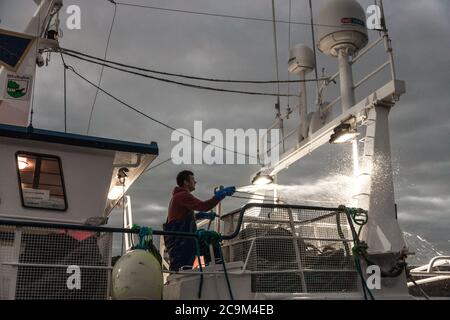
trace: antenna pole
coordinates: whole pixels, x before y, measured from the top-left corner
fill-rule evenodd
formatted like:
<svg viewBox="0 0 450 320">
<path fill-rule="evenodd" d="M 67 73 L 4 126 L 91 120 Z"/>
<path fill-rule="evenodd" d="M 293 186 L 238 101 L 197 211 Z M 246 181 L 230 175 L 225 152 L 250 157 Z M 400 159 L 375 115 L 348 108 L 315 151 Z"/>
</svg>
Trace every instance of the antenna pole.
<svg viewBox="0 0 450 320">
<path fill-rule="evenodd" d="M 309 0 L 310 14 L 311 23 L 312 41 L 313 42 L 312 44 L 314 56 L 315 72 L 315 78 L 318 79 L 318 74 L 317 67 L 318 69 L 317 59 L 316 46 L 315 39 L 314 22 L 313 13 L 312 2 L 313 1 Z M 319 83 L 317 79 L 316 81 L 316 104 L 318 103 L 319 99 Z"/>
<path fill-rule="evenodd" d="M 342 48 L 338 50 L 339 71 L 340 79 L 341 103 L 342 107 L 342 113 L 354 106 L 355 104 L 354 85 L 353 80 L 352 69 L 349 60 L 349 50 L 345 48 Z"/>
<path fill-rule="evenodd" d="M 391 70 L 391 74 L 392 80 L 396 80 L 396 72 L 394 60 L 393 50 L 390 37 L 389 36 L 386 21 L 384 9 L 383 0 L 379 0 L 379 4 L 381 13 L 381 23 L 383 36 L 385 44 L 385 49 L 389 56 Z"/>
<path fill-rule="evenodd" d="M 307 82 L 303 81 L 300 84 L 300 88 L 301 92 L 299 98 L 299 108 L 300 124 L 298 132 L 298 140 L 299 144 L 302 141 L 307 138 L 307 98 L 306 83 Z M 305 80 L 305 71 L 303 71 L 299 74 L 300 80 Z"/>
</svg>

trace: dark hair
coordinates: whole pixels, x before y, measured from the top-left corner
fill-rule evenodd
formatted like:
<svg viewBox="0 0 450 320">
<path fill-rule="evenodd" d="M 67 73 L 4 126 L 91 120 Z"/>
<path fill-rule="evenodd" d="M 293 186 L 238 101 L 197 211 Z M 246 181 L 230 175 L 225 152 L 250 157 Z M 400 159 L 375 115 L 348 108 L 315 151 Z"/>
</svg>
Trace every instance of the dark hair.
<svg viewBox="0 0 450 320">
<path fill-rule="evenodd" d="M 183 187 L 184 183 L 184 181 L 188 181 L 189 180 L 189 176 L 193 176 L 194 174 L 193 172 L 186 170 L 179 172 L 176 178 L 177 184 L 179 187 Z"/>
</svg>

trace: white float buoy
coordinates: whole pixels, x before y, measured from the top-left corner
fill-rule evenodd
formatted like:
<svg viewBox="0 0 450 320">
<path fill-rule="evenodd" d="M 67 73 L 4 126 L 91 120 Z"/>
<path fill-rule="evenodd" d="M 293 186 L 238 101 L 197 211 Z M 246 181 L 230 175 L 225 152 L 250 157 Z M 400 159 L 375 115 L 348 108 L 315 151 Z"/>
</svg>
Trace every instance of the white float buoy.
<svg viewBox="0 0 450 320">
<path fill-rule="evenodd" d="M 149 251 L 139 249 L 130 251 L 120 258 L 116 263 L 113 269 L 112 276 L 112 300 L 161 300 L 163 288 L 163 277 L 160 263 Z"/>
</svg>

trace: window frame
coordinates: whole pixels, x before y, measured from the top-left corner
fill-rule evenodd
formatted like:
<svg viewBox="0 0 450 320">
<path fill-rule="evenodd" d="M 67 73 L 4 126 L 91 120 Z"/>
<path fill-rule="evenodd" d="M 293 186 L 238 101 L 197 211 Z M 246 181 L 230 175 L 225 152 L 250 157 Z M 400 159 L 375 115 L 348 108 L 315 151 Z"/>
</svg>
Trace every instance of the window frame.
<svg viewBox="0 0 450 320">
<path fill-rule="evenodd" d="M 69 209 L 67 198 L 67 192 L 66 192 L 64 176 L 62 166 L 62 161 L 60 157 L 56 155 L 44 154 L 34 152 L 24 151 L 19 150 L 15 154 L 15 161 L 20 193 L 21 202 L 23 207 L 28 209 L 45 210 L 54 211 L 65 212 Z M 33 206 L 25 205 L 23 193 L 22 182 L 20 171 L 18 163 L 18 157 L 27 155 L 35 157 L 48 158 L 54 159 L 58 161 L 59 171 L 60 171 L 60 175 L 64 197 L 64 201 L 65 209 L 52 208 L 38 207 Z"/>
</svg>

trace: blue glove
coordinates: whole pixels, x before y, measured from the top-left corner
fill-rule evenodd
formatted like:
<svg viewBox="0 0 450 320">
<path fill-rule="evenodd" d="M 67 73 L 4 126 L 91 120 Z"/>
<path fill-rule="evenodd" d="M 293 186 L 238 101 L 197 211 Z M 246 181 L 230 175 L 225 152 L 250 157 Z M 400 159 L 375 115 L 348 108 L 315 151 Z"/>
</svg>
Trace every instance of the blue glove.
<svg viewBox="0 0 450 320">
<path fill-rule="evenodd" d="M 214 220 L 216 216 L 217 215 L 213 212 L 198 212 L 195 217 L 196 217 L 197 220 L 204 220 L 202 219 Z"/>
<path fill-rule="evenodd" d="M 218 190 L 215 192 L 215 196 L 219 201 L 223 200 L 226 196 L 231 196 L 235 193 L 236 189 L 234 186 L 233 186 L 225 188 L 223 187 L 222 187 Z"/>
<path fill-rule="evenodd" d="M 236 188 L 235 186 L 231 186 L 224 189 L 224 190 L 227 196 L 231 196 L 236 192 Z"/>
</svg>

